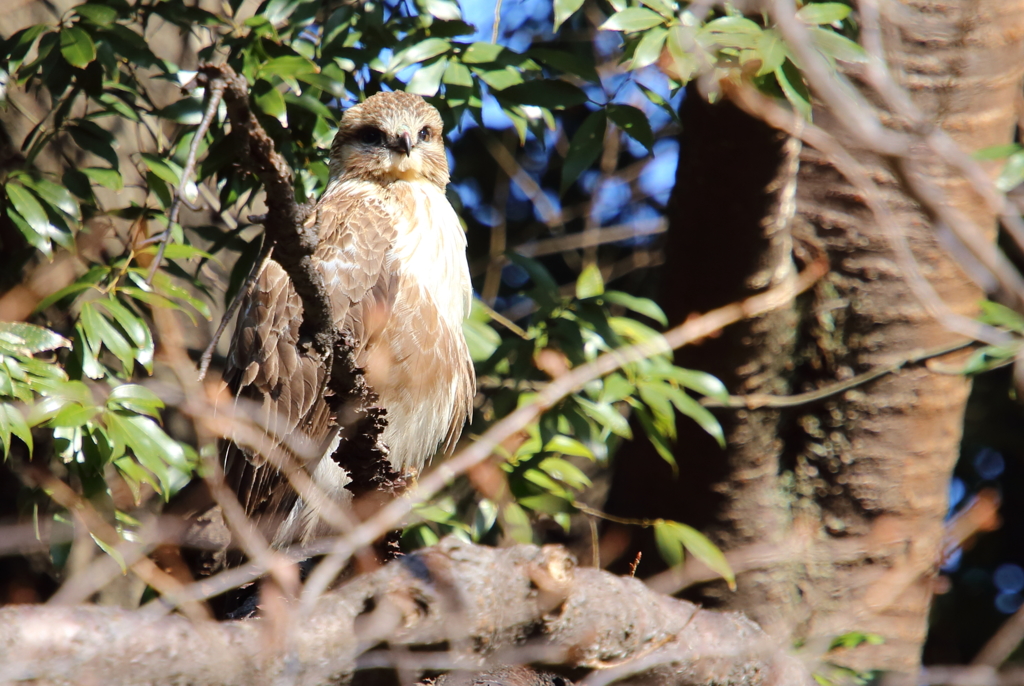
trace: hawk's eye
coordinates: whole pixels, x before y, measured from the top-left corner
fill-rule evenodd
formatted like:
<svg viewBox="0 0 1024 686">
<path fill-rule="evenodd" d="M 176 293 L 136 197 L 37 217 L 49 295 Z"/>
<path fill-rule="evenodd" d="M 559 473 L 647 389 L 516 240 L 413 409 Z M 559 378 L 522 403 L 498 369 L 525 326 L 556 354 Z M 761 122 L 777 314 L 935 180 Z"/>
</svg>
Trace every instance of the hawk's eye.
<svg viewBox="0 0 1024 686">
<path fill-rule="evenodd" d="M 383 135 L 379 129 L 372 127 L 367 127 L 361 130 L 360 129 L 358 136 L 362 143 L 369 145 L 381 145 L 383 142 Z"/>
<path fill-rule="evenodd" d="M 424 127 L 419 133 L 420 142 L 421 141 L 425 143 L 430 141 L 431 137 L 431 132 L 428 127 Z"/>
</svg>

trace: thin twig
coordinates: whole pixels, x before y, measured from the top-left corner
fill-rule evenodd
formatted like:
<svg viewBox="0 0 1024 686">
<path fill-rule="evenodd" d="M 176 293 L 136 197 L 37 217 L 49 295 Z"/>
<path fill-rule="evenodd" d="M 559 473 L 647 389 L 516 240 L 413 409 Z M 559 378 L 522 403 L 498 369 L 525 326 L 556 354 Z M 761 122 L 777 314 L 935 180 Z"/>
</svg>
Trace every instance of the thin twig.
<svg viewBox="0 0 1024 686">
<path fill-rule="evenodd" d="M 168 213 L 168 224 L 166 229 L 160 237 L 160 246 L 152 263 L 146 280 L 147 284 L 151 284 L 160 266 L 167 247 L 170 241 L 173 227 L 177 222 L 186 189 L 194 172 L 198 148 L 201 144 L 216 114 L 223 96 L 225 86 L 224 81 L 215 81 L 209 84 L 207 106 L 190 146 L 179 184 L 177 188 Z"/>
<path fill-rule="evenodd" d="M 708 397 L 702 399 L 700 403 L 706 407 L 739 408 L 757 409 L 764 407 L 781 408 L 798 406 L 818 401 L 867 383 L 880 377 L 900 370 L 905 366 L 948 354 L 974 345 L 974 340 L 962 340 L 954 343 L 936 347 L 925 351 L 916 351 L 893 363 L 879 366 L 855 376 L 809 392 L 786 396 L 780 396 L 765 394 L 737 395 L 729 396 L 727 403 Z"/>
</svg>

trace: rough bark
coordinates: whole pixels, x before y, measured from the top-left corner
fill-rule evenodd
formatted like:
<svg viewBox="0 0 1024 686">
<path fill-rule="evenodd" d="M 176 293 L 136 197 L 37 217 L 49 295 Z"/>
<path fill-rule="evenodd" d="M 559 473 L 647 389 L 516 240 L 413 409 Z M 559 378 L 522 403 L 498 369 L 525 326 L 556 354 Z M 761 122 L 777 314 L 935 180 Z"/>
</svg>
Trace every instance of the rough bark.
<svg viewBox="0 0 1024 686">
<path fill-rule="evenodd" d="M 775 543 L 809 530 L 812 540 L 806 556 L 742 573 L 736 594 L 715 583 L 692 594 L 709 604 L 747 613 L 780 640 L 801 641 L 824 653 L 833 637 L 853 631 L 879 633 L 886 641 L 829 656 L 856 668 L 915 673 L 926 630 L 932 578 L 939 559 L 949 477 L 956 460 L 969 383 L 965 378 L 932 373 L 923 363 L 913 365 L 830 399 L 784 411 L 765 409 L 723 413 L 731 446 L 724 456 L 695 430 L 680 434 L 680 480 L 668 487 L 655 459 L 636 454 L 620 465 L 610 507 L 626 515 L 672 517 L 705 526 L 727 550 L 755 542 Z M 679 363 L 719 373 L 734 393 L 801 393 L 956 339 L 929 317 L 906 285 L 888 240 L 856 192 L 818 153 L 806 149 L 801 153 L 796 216 L 789 226 L 796 246 L 805 241 L 827 250 L 834 271 L 791 313 L 775 313 L 679 357 Z M 788 256 L 779 252 L 778 217 L 785 215 L 784 187 L 766 188 L 784 161 L 762 124 L 746 121 L 727 105 L 709 106 L 690 96 L 684 104 L 685 134 L 667 260 L 665 299 L 674 320 L 765 284 L 764 274 L 786 274 Z M 917 104 L 968 151 L 1011 141 L 1023 66 L 1024 2 L 997 0 L 922 0 L 882 3 L 889 64 Z M 959 175 L 923 154 L 895 171 L 874 155 L 857 152 L 881 187 L 929 281 L 955 312 L 971 314 L 982 294 L 938 245 L 932 225 L 900 183 L 900 173 L 918 174 L 938 184 L 949 203 L 995 237 L 995 219 Z M 843 138 L 831 113 L 818 108 L 814 123 Z"/>
<path fill-rule="evenodd" d="M 476 671 L 490 662 L 539 660 L 572 668 L 607 670 L 609 675 L 656 684 L 810 684 L 808 671 L 741 614 L 709 612 L 692 604 L 652 592 L 639 581 L 590 568 L 578 568 L 561 547 L 518 546 L 504 550 L 472 545 L 450 538 L 435 547 L 404 558 L 324 596 L 308 616 L 268 599 L 265 619 L 196 625 L 177 615 L 156 620 L 143 614 L 97 607 L 12 606 L 0 609 L 0 682 L 30 680 L 42 684 L 84 683 L 123 684 L 269 684 L 286 675 L 297 685 L 348 682 L 357 668 L 393 663 L 418 672 L 426 666 L 455 665 Z M 441 652 L 407 652 L 401 646 L 429 646 Z M 386 642 L 390 648 L 368 651 Z"/>
</svg>

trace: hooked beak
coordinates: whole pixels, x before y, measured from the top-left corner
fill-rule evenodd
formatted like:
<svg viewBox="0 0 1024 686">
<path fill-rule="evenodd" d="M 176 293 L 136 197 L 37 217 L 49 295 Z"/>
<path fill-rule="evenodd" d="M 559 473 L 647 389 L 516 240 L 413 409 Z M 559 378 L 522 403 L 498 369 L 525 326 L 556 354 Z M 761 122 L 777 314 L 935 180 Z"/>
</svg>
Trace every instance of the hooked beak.
<svg viewBox="0 0 1024 686">
<path fill-rule="evenodd" d="M 398 141 L 398 148 L 405 153 L 406 156 L 410 156 L 413 146 L 410 134 L 407 132 L 402 132 Z"/>
</svg>

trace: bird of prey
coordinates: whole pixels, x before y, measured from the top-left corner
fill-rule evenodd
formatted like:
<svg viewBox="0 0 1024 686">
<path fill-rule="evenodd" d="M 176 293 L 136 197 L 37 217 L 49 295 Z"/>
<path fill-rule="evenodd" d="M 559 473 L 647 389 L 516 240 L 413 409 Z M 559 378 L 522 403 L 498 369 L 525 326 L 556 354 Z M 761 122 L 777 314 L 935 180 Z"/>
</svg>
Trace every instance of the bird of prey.
<svg viewBox="0 0 1024 686">
<path fill-rule="evenodd" d="M 319 226 L 319 244 L 312 259 L 330 294 L 335 328 L 352 344 L 356 360 L 388 420 L 383 436 L 394 471 L 414 476 L 439 447 L 451 451 L 471 410 L 476 378 L 462 330 L 472 296 L 463 228 L 444 192 L 449 176 L 440 115 L 420 97 L 402 92 L 381 92 L 346 110 L 330 151 L 330 180 L 306 226 Z M 242 302 L 224 376 L 235 396 L 256 403 L 267 434 L 262 443 L 228 444 L 224 456 L 225 472 L 250 518 L 278 545 L 308 539 L 325 531 L 314 511 L 300 500 L 266 453 L 300 440 L 308 447 L 302 465 L 330 498 L 344 499 L 347 475 L 331 458 L 335 450 L 345 450 L 338 419 L 323 396 L 326 369 L 302 349 L 298 334 L 303 305 L 284 269 L 271 259 L 265 261 Z"/>
</svg>

